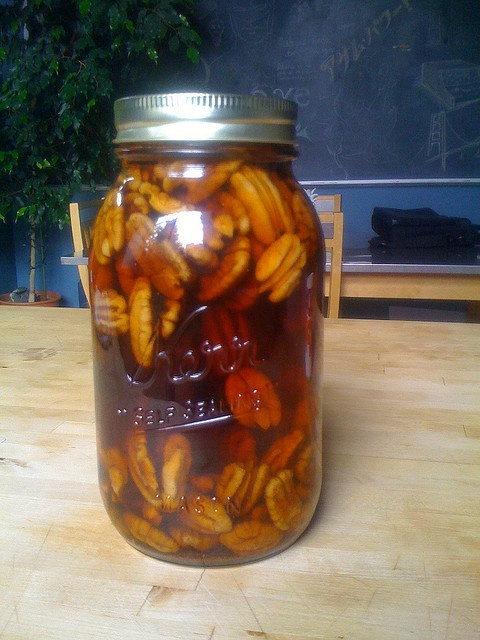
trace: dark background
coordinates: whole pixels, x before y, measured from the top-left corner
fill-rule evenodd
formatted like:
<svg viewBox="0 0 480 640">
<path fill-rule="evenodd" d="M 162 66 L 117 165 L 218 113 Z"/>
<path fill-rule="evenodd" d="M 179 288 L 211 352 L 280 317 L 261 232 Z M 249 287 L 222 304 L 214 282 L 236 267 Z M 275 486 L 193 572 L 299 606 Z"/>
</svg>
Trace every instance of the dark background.
<svg viewBox="0 0 480 640">
<path fill-rule="evenodd" d="M 203 39 L 200 65 L 186 71 L 175 89 L 273 94 L 295 100 L 299 105 L 298 134 L 300 158 L 296 163 L 296 175 L 303 180 L 435 179 L 480 177 L 480 0 L 474 0 L 227 0 L 199 0 L 196 11 L 195 24 Z"/>
</svg>

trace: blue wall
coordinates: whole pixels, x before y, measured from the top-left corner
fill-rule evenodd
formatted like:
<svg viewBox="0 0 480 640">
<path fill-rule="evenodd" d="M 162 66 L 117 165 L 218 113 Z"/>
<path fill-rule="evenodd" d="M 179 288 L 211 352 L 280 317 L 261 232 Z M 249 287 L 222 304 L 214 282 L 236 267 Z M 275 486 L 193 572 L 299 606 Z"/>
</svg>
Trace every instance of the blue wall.
<svg viewBox="0 0 480 640">
<path fill-rule="evenodd" d="M 80 284 L 77 267 L 61 265 L 61 257 L 73 253 L 73 245 L 70 226 L 66 226 L 62 231 L 55 230 L 47 240 L 46 253 L 46 276 L 47 288 L 62 294 L 62 306 L 74 307 L 85 306 L 83 291 Z M 16 282 L 11 288 L 23 286 L 28 287 L 29 269 L 29 249 L 27 229 L 23 224 L 16 224 L 14 230 L 16 269 Z M 37 272 L 37 278 L 36 285 L 38 289 L 42 286 L 40 268 Z"/>
<path fill-rule="evenodd" d="M 77 267 L 69 265 L 61 265 L 61 256 L 68 256 L 74 252 L 71 229 L 68 224 L 63 230 L 54 229 L 50 231 L 46 241 L 46 276 L 47 288 L 61 294 L 62 298 L 61 305 L 69 307 L 84 307 L 88 306 L 84 292 L 79 277 Z M 16 282 L 7 291 L 22 286 L 28 287 L 29 267 L 29 246 L 28 229 L 22 221 L 14 225 L 14 235 L 16 274 Z M 72 201 L 86 201 L 101 197 L 106 193 L 106 187 L 98 186 L 96 192 L 86 188 L 74 194 Z M 38 270 L 36 285 L 38 289 L 42 286 L 40 270 Z"/>
<path fill-rule="evenodd" d="M 7 293 L 16 288 L 16 271 L 13 229 L 11 221 L 8 221 L 4 223 L 0 223 L 0 294 Z"/>
</svg>

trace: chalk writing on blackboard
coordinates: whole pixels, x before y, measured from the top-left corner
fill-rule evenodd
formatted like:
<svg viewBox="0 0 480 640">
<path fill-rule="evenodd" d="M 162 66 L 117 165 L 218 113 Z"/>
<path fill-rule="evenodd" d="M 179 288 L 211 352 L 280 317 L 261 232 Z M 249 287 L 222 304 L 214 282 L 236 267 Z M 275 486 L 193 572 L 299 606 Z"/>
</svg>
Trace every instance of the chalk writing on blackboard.
<svg viewBox="0 0 480 640">
<path fill-rule="evenodd" d="M 451 3 L 446 0 L 230 0 L 198 0 L 196 8 L 202 38 L 201 61 L 196 73 L 195 89 L 273 95 L 296 101 L 299 106 L 297 135 L 300 146 L 300 157 L 296 164 L 297 176 L 303 180 L 338 180 L 420 178 L 480 177 L 480 1 L 461 0 Z"/>
<path fill-rule="evenodd" d="M 421 86 L 427 90 L 434 101 L 446 109 L 454 108 L 470 102 L 480 100 L 480 66 L 461 60 L 446 60 L 423 63 L 421 67 Z"/>
<path fill-rule="evenodd" d="M 427 163 L 438 164 L 443 172 L 447 171 L 449 158 L 480 150 L 480 66 L 460 60 L 448 60 L 423 63 L 421 73 L 421 86 L 427 91 L 433 102 L 444 108 L 431 114 L 427 151 Z"/>
<path fill-rule="evenodd" d="M 333 82 L 340 73 L 345 73 L 353 63 L 357 63 L 360 58 L 375 42 L 381 39 L 390 28 L 397 17 L 403 10 L 408 11 L 412 11 L 411 3 L 407 0 L 403 0 L 392 9 L 386 8 L 379 13 L 363 28 L 362 33 L 359 37 L 355 37 L 341 46 L 330 55 L 322 62 L 321 67 L 322 71 L 326 71 Z"/>
</svg>

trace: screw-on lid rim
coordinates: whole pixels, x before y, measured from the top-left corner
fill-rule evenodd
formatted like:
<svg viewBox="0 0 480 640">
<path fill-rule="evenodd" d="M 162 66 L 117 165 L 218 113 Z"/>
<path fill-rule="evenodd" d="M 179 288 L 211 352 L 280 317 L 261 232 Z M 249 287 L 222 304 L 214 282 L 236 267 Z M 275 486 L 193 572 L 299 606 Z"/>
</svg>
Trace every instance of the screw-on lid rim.
<svg viewBox="0 0 480 640">
<path fill-rule="evenodd" d="M 117 100 L 114 105 L 115 123 L 117 130 L 116 144 L 163 141 L 168 142 L 257 142 L 295 145 L 295 128 L 297 113 L 297 104 L 291 101 L 260 95 L 244 95 L 213 93 L 174 93 L 131 96 Z"/>
</svg>

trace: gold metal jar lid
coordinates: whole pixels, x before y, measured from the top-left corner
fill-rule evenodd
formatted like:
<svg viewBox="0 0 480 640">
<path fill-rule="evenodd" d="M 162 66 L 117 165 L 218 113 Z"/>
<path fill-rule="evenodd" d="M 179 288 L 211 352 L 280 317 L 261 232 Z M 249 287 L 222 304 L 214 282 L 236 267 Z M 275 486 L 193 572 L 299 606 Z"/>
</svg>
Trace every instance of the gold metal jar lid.
<svg viewBox="0 0 480 640">
<path fill-rule="evenodd" d="M 115 124 L 117 131 L 116 144 L 151 142 L 254 142 L 295 145 L 295 128 L 297 112 L 297 106 L 294 102 L 277 98 L 257 95 L 245 95 L 206 93 L 174 93 L 132 96 L 120 99 L 114 103 Z"/>
</svg>

